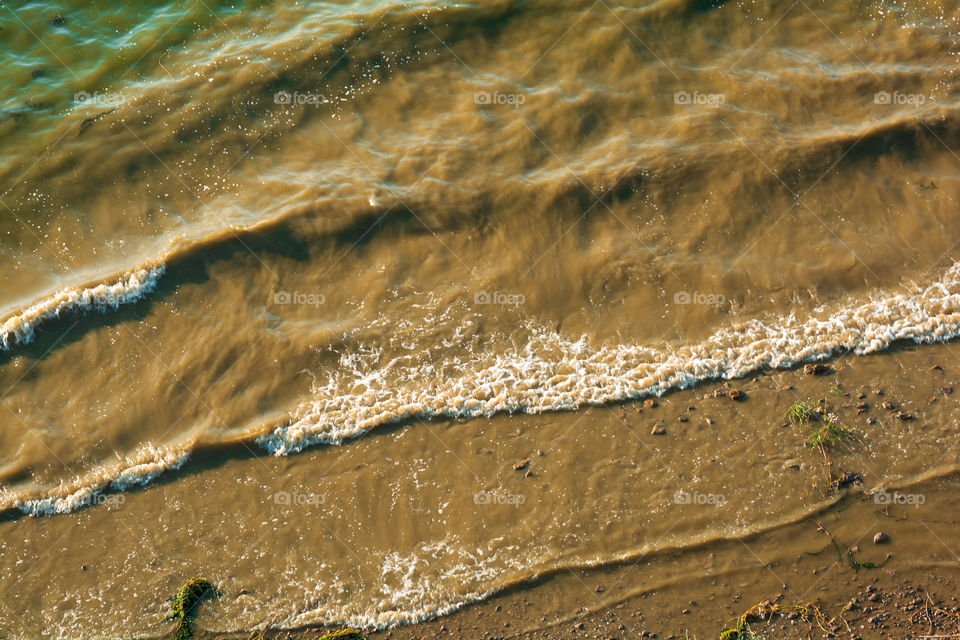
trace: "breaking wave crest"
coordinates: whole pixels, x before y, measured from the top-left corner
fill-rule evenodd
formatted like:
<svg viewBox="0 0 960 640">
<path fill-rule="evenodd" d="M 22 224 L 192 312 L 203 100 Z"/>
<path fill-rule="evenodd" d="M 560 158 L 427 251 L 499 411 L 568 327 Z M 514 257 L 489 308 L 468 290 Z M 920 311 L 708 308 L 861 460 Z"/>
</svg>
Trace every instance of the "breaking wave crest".
<svg viewBox="0 0 960 640">
<path fill-rule="evenodd" d="M 537 413 L 563 411 L 662 394 L 670 390 L 689 387 L 706 380 L 732 379 L 765 369 L 783 369 L 848 351 L 858 354 L 876 353 L 903 339 L 925 344 L 945 341 L 960 335 L 960 264 L 955 264 L 934 284 L 908 292 L 880 297 L 857 306 L 824 311 L 802 320 L 792 315 L 775 321 L 753 320 L 721 329 L 699 344 L 655 347 L 624 344 L 591 348 L 584 337 L 574 342 L 554 332 L 536 329 L 526 346 L 497 355 L 483 354 L 439 364 L 426 359 L 418 362 L 414 356 L 397 358 L 381 366 L 377 353 L 368 356 L 348 355 L 341 357 L 341 372 L 314 390 L 314 397 L 298 406 L 291 423 L 258 440 L 273 455 L 291 454 L 313 444 L 337 444 L 383 425 L 412 419 L 488 417 L 500 413 Z"/>
<path fill-rule="evenodd" d="M 43 498 L 27 498 L 14 491 L 0 491 L 0 512 L 15 508 L 29 515 L 50 515 L 68 513 L 84 507 L 109 501 L 105 493 L 111 491 L 122 491 L 147 484 L 163 472 L 180 468 L 189 458 L 189 448 L 162 448 L 146 444 L 136 451 L 133 455 L 96 469 L 67 483 L 62 484 Z"/>
<path fill-rule="evenodd" d="M 383 426 L 409 420 L 486 417 L 508 413 L 545 413 L 631 400 L 693 386 L 702 381 L 735 378 L 763 370 L 789 368 L 844 352 L 867 354 L 880 352 L 899 340 L 927 343 L 944 342 L 960 335 L 960 262 L 932 284 L 874 298 L 868 302 L 818 310 L 803 319 L 793 314 L 780 319 L 752 320 L 722 328 L 698 344 L 649 346 L 622 344 L 594 347 L 584 337 L 574 341 L 554 331 L 531 325 L 524 344 L 499 351 L 483 348 L 439 358 L 412 343 L 407 354 L 387 360 L 379 349 L 352 350 L 340 356 L 339 370 L 312 389 L 311 397 L 295 408 L 286 424 L 267 433 L 252 431 L 249 437 L 274 455 L 287 455 L 317 444 L 338 444 Z M 34 515 L 63 514 L 97 502 L 96 496 L 146 484 L 165 471 L 181 468 L 196 447 L 195 442 L 171 447 L 145 443 L 130 456 L 96 468 L 41 495 L 10 491 L 0 492 L 0 511 L 15 509 Z M 3 324 L 7 343 L 14 334 L 25 341 L 38 322 L 73 308 L 115 308 L 148 292 L 165 270 L 161 267 L 131 272 L 113 284 L 80 290 L 64 290 Z"/>
<path fill-rule="evenodd" d="M 6 350 L 17 344 L 25 345 L 33 340 L 37 329 L 41 324 L 70 312 L 82 313 L 91 310 L 103 311 L 116 310 L 121 306 L 135 302 L 154 290 L 159 280 L 165 272 L 165 265 L 161 264 L 157 266 L 146 266 L 124 273 L 111 283 L 102 283 L 95 286 L 64 288 L 44 299 L 8 317 L 0 326 L 0 349 Z"/>
</svg>

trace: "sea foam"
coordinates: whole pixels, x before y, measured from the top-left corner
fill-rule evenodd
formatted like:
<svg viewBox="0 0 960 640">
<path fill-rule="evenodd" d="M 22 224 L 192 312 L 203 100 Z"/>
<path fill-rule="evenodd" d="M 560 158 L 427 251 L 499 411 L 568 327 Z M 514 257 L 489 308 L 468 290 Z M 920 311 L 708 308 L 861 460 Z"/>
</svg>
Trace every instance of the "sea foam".
<svg viewBox="0 0 960 640">
<path fill-rule="evenodd" d="M 0 348 L 5 350 L 17 344 L 28 344 L 34 339 L 37 328 L 43 323 L 69 312 L 82 313 L 89 310 L 105 311 L 117 309 L 121 306 L 135 302 L 154 290 L 165 271 L 165 265 L 142 267 L 123 274 L 111 283 L 103 283 L 89 287 L 72 287 L 62 289 L 24 309 L 6 318 L 0 326 Z"/>
<path fill-rule="evenodd" d="M 339 444 L 379 426 L 412 419 L 488 417 L 501 413 L 538 413 L 569 410 L 656 395 L 709 380 L 732 379 L 766 369 L 784 369 L 844 352 L 867 354 L 879 352 L 899 340 L 927 343 L 947 341 L 960 335 L 960 264 L 955 264 L 934 284 L 799 318 L 794 315 L 771 320 L 752 320 L 721 328 L 700 343 L 653 346 L 626 344 L 591 347 L 585 338 L 573 341 L 555 332 L 534 328 L 526 346 L 495 355 L 482 353 L 445 363 L 399 359 L 381 365 L 373 355 L 366 362 L 355 354 L 343 356 L 339 373 L 314 389 L 312 397 L 297 407 L 289 424 L 258 440 L 273 455 L 289 454 L 315 444 Z"/>
</svg>

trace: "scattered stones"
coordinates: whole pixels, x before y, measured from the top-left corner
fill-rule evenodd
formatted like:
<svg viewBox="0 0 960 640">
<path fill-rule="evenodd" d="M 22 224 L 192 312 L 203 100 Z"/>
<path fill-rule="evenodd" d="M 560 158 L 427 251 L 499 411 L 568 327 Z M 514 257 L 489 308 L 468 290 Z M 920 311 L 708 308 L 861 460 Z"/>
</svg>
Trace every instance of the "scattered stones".
<svg viewBox="0 0 960 640">
<path fill-rule="evenodd" d="M 651 435 L 665 435 L 666 431 L 660 422 L 653 425 L 653 427 L 651 431 Z"/>
<path fill-rule="evenodd" d="M 902 421 L 909 421 L 913 420 L 913 415 L 904 411 L 900 411 L 895 414 L 897 418 L 898 418 Z"/>
<path fill-rule="evenodd" d="M 65 20 L 61 14 L 56 14 L 54 17 L 47 21 L 50 26 L 59 27 L 65 25 Z"/>
<path fill-rule="evenodd" d="M 656 400 L 652 398 L 648 398 L 643 401 L 643 405 L 644 407 L 649 409 L 654 408 L 658 406 L 658 404 Z"/>
<path fill-rule="evenodd" d="M 882 396 L 884 395 L 884 391 L 881 389 L 875 389 L 874 388 L 873 393 L 878 396 Z"/>
<path fill-rule="evenodd" d="M 835 371 L 833 366 L 822 363 L 813 363 L 804 365 L 803 369 L 803 373 L 807 375 L 824 375 Z"/>
<path fill-rule="evenodd" d="M 742 400 L 745 396 L 743 392 L 737 389 L 733 389 L 728 392 L 728 396 L 731 400 L 738 401 Z"/>
<path fill-rule="evenodd" d="M 868 419 L 867 417 L 866 424 L 869 425 L 873 425 L 877 424 L 877 419 L 873 417 L 869 417 Z"/>
<path fill-rule="evenodd" d="M 895 404 L 891 403 L 892 402 L 884 401 L 881 406 L 888 411 L 892 411 L 896 409 L 897 408 Z"/>
<path fill-rule="evenodd" d="M 530 462 L 530 458 L 526 458 L 513 464 L 513 469 L 517 471 L 527 468 Z"/>
<path fill-rule="evenodd" d="M 693 405 L 691 405 L 687 407 L 687 411 L 696 411 L 697 409 L 697 407 Z"/>
<path fill-rule="evenodd" d="M 679 415 L 681 416 L 678 416 L 678 422 L 683 423 L 688 422 L 688 417 L 683 415 Z"/>
<path fill-rule="evenodd" d="M 928 369 L 930 370 L 934 370 L 942 372 L 944 369 L 941 365 L 937 364 L 935 364 Z"/>
<path fill-rule="evenodd" d="M 713 426 L 715 423 L 715 421 L 710 418 L 705 418 L 705 421 L 708 426 Z"/>
<path fill-rule="evenodd" d="M 543 457 L 547 454 L 542 450 L 537 450 L 536 452 L 539 457 Z"/>
<path fill-rule="evenodd" d="M 946 395 L 949 395 L 953 393 L 953 388 L 950 386 L 943 386 L 945 387 L 941 387 L 941 392 Z"/>
<path fill-rule="evenodd" d="M 889 537 L 884 532 L 880 531 L 875 534 L 873 538 L 873 544 L 884 544 L 889 541 Z"/>
<path fill-rule="evenodd" d="M 598 593 L 602 593 L 605 591 L 605 587 L 602 585 L 597 585 L 595 589 L 595 592 Z"/>
</svg>

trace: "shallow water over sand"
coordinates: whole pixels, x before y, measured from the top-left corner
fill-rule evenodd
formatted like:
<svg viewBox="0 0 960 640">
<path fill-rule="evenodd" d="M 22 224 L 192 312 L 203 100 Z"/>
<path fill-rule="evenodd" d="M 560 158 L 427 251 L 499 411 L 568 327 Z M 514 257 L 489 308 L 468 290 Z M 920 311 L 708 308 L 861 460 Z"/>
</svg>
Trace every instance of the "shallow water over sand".
<svg viewBox="0 0 960 640">
<path fill-rule="evenodd" d="M 607 567 L 670 550 L 683 552 L 783 528 L 835 504 L 829 474 L 870 464 L 867 489 L 953 474 L 956 413 L 946 393 L 960 320 L 957 214 L 957 8 L 951 4 L 664 2 L 649 3 L 223 3 L 211 8 L 160 4 L 93 13 L 85 7 L 36 3 L 0 12 L 3 64 L 0 253 L 0 479 L 2 594 L 21 596 L 16 610 L 0 609 L 0 636 L 163 636 L 162 599 L 193 573 L 215 578 L 226 596 L 203 625 L 218 632 L 339 622 L 379 628 L 421 620 L 566 570 Z M 863 441 L 833 466 L 804 444 L 803 430 L 782 427 L 789 403 L 833 394 Z M 915 419 L 906 422 L 878 407 L 888 427 L 867 436 L 855 395 L 895 383 Z M 784 370 L 836 356 L 854 373 L 814 379 Z M 747 402 L 703 396 L 724 383 L 746 393 Z M 676 501 L 677 494 L 712 497 L 710 504 Z M 746 477 L 765 477 L 763 501 Z M 649 434 L 660 419 L 667 438 Z"/>
</svg>

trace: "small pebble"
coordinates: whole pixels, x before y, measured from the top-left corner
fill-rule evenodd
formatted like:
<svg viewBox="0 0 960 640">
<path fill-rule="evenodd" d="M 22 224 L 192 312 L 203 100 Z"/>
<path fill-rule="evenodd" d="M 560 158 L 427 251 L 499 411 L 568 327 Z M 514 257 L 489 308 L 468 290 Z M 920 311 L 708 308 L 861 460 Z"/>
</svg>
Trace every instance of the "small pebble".
<svg viewBox="0 0 960 640">
<path fill-rule="evenodd" d="M 889 541 L 888 535 L 881 531 L 876 533 L 873 539 L 873 544 L 883 544 Z"/>
</svg>

